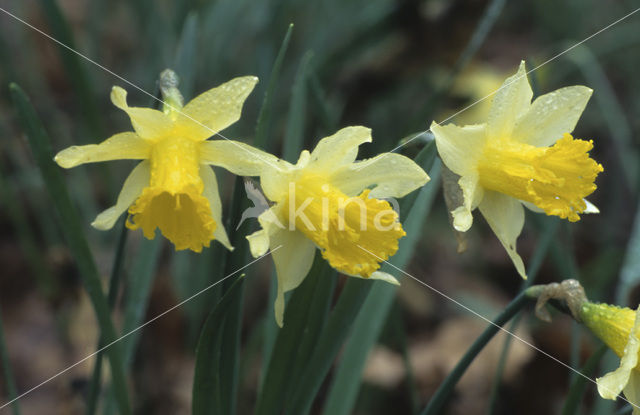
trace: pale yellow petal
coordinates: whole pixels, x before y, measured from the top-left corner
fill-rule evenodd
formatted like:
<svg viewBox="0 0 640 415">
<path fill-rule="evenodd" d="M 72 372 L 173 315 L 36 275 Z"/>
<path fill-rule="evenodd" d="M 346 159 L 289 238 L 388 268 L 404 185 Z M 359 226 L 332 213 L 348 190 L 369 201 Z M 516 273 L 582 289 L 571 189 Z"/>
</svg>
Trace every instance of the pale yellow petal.
<svg viewBox="0 0 640 415">
<path fill-rule="evenodd" d="M 620 362 L 620 366 L 615 370 L 606 374 L 605 376 L 596 379 L 598 391 L 602 398 L 615 400 L 627 385 L 630 379 L 631 374 L 638 363 L 638 353 L 640 350 L 640 341 L 638 337 L 640 329 L 640 307 L 636 312 L 634 326 L 631 331 Z M 633 392 L 630 388 L 629 392 L 632 394 Z"/>
<path fill-rule="evenodd" d="M 393 153 L 384 153 L 372 158 L 345 165 L 334 171 L 329 177 L 329 181 L 347 195 L 351 196 L 356 195 L 366 188 L 374 186 L 370 193 L 370 197 L 377 198 L 402 197 L 427 183 L 429 179 L 428 175 L 412 160 L 402 155 Z"/>
<path fill-rule="evenodd" d="M 261 229 L 245 237 L 249 243 L 251 253 L 254 258 L 257 258 L 261 256 L 266 254 L 269 248 L 270 239 L 267 230 Z"/>
<path fill-rule="evenodd" d="M 219 193 L 216 176 L 212 168 L 206 165 L 200 165 L 200 177 L 202 178 L 204 186 L 203 195 L 209 202 L 212 217 L 217 225 L 213 233 L 215 239 L 228 249 L 233 250 L 234 249 L 231 244 L 228 236 L 222 222 L 222 205 Z"/>
<path fill-rule="evenodd" d="M 629 380 L 626 386 L 623 390 L 624 395 L 626 400 L 630 402 L 633 407 L 633 415 L 640 415 L 640 374 L 635 370 L 633 370 L 630 375 Z"/>
<path fill-rule="evenodd" d="M 494 96 L 491 107 L 487 123 L 487 135 L 492 139 L 505 138 L 510 137 L 513 131 L 516 121 L 528 111 L 531 104 L 531 100 L 533 95 L 531 88 L 528 82 L 524 61 L 522 61 L 516 74 L 506 79 L 501 87 Z"/>
<path fill-rule="evenodd" d="M 520 202 L 528 209 L 533 212 L 538 213 L 545 213 L 543 209 L 540 208 L 529 202 L 523 201 Z"/>
<path fill-rule="evenodd" d="M 581 213 L 588 214 L 599 214 L 600 212 L 598 208 L 596 206 L 586 199 L 582 199 L 585 203 L 586 207 L 584 211 Z"/>
<path fill-rule="evenodd" d="M 342 165 L 352 163 L 357 158 L 358 148 L 362 143 L 367 143 L 372 141 L 370 129 L 362 126 L 350 126 L 342 129 L 331 136 L 321 139 L 311 153 L 309 163 L 309 165 L 317 169 L 331 169 L 336 168 Z"/>
<path fill-rule="evenodd" d="M 398 286 L 400 285 L 400 282 L 393 276 L 385 272 L 379 271 L 374 271 L 369 278 L 369 279 L 382 281 Z"/>
<path fill-rule="evenodd" d="M 571 133 L 575 127 L 579 118 L 584 110 L 593 91 L 585 86 L 569 86 L 538 97 L 532 104 L 526 114 L 517 121 L 512 135 L 513 139 L 536 146 L 545 147 L 552 145 L 566 133 Z"/>
<path fill-rule="evenodd" d="M 221 140 L 212 140 L 200 142 L 200 155 L 202 163 L 209 164 L 221 167 L 239 176 L 259 176 L 266 172 L 279 169 L 286 164 L 276 157 L 270 154 L 244 143 L 236 141 L 223 139 Z"/>
<path fill-rule="evenodd" d="M 518 200 L 503 194 L 491 191 L 485 191 L 484 196 L 479 205 L 479 209 L 511 258 L 519 274 L 524 278 L 526 278 L 525 268 L 522 260 L 516 250 L 516 241 L 522 230 L 524 223 L 524 209 L 522 205 Z"/>
<path fill-rule="evenodd" d="M 486 133 L 485 125 L 473 125 L 461 127 L 451 124 L 441 126 L 433 122 L 430 128 L 435 137 L 438 152 L 445 165 L 456 174 L 460 176 L 464 176 L 474 174 L 477 161 L 482 155 L 483 149 L 487 138 Z"/>
<path fill-rule="evenodd" d="M 59 152 L 55 157 L 55 161 L 63 168 L 71 168 L 82 164 L 113 160 L 128 159 L 145 159 L 149 157 L 150 149 L 150 144 L 132 132 L 123 132 L 115 135 L 111 137 L 99 144 L 94 144 L 79 146 L 73 146 Z"/>
<path fill-rule="evenodd" d="M 129 107 L 126 100 L 127 92 L 121 88 L 116 86 L 112 88 L 111 99 L 113 104 L 127 113 L 130 118 L 133 127 L 140 137 L 144 139 L 157 139 L 162 137 L 168 133 L 173 127 L 173 121 L 166 115 L 162 112 L 151 108 Z"/>
<path fill-rule="evenodd" d="M 258 220 L 262 228 L 261 229 L 246 237 L 249 242 L 251 252 L 254 258 L 264 255 L 268 251 L 270 244 L 270 235 L 286 228 L 278 218 L 277 210 L 279 210 L 279 206 L 277 205 L 264 211 L 258 218 Z"/>
<path fill-rule="evenodd" d="M 480 203 L 484 195 L 484 191 L 481 186 L 478 185 L 478 177 L 476 173 L 471 175 L 463 176 L 459 179 L 458 183 L 462 191 L 463 197 L 463 204 L 451 212 L 453 219 L 453 225 L 456 230 L 460 232 L 465 232 L 472 226 L 473 220 L 472 212 Z"/>
<path fill-rule="evenodd" d="M 145 187 L 149 185 L 150 175 L 150 167 L 148 161 L 143 161 L 134 168 L 125 181 L 121 191 L 118 196 L 116 204 L 99 214 L 91 224 L 95 228 L 101 230 L 107 230 L 112 228 L 120 216 L 132 205 L 142 192 Z"/>
<path fill-rule="evenodd" d="M 254 76 L 245 76 L 233 79 L 201 94 L 192 100 L 183 107 L 178 118 L 180 123 L 188 127 L 194 134 L 193 138 L 200 138 L 205 139 L 224 129 L 239 120 L 244 102 L 252 91 L 259 79 Z"/>
<path fill-rule="evenodd" d="M 299 231 L 291 231 L 287 229 L 279 229 L 270 235 L 270 246 L 276 269 L 278 284 L 276 301 L 274 306 L 275 310 L 276 323 L 282 328 L 283 323 L 284 309 L 284 293 L 297 288 L 307 275 L 312 265 L 316 248 L 314 244 Z"/>
</svg>

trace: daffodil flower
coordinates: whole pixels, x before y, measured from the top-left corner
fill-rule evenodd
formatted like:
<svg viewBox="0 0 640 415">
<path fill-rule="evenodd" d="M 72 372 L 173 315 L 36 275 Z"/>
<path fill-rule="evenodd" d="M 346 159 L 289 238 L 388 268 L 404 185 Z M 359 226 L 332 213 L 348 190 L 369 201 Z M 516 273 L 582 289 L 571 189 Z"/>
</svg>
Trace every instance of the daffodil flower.
<svg viewBox="0 0 640 415">
<path fill-rule="evenodd" d="M 217 181 L 211 165 L 219 166 L 239 175 L 259 175 L 264 164 L 277 162 L 277 158 L 240 142 L 228 140 L 206 140 L 210 137 L 237 121 L 240 117 L 243 104 L 257 82 L 257 77 L 247 76 L 234 79 L 201 94 L 183 107 L 181 97 L 177 89 L 165 99 L 164 111 L 128 106 L 124 89 L 115 86 L 110 94 L 113 104 L 127 113 L 135 131 L 119 133 L 96 145 L 73 146 L 58 153 L 54 159 L 61 167 L 70 168 L 81 164 L 112 160 L 129 159 L 142 160 L 133 170 L 125 181 L 115 205 L 100 213 L 91 225 L 100 230 L 109 230 L 126 210 L 130 213 L 126 226 L 133 229 L 141 228 L 146 239 L 154 239 L 156 228 L 175 245 L 176 250 L 190 249 L 197 252 L 209 246 L 211 240 L 216 239 L 226 247 L 232 249 L 229 239 L 221 222 L 222 211 Z"/>
<path fill-rule="evenodd" d="M 604 169 L 588 155 L 593 146 L 592 142 L 572 138 L 571 134 L 592 93 L 592 89 L 582 86 L 565 87 L 539 97 L 531 103 L 532 91 L 527 79 L 524 62 L 522 62 L 516 74 L 507 79 L 494 96 L 487 123 L 461 127 L 451 124 L 441 126 L 434 122 L 431 126 L 439 153 L 446 166 L 461 178 L 458 182 L 464 198 L 463 204 L 451 212 L 455 229 L 464 232 L 472 226 L 472 212 L 477 206 L 508 253 L 520 275 L 526 278 L 525 267 L 516 250 L 516 240 L 524 225 L 523 205 L 534 211 L 577 221 L 580 213 L 597 213 L 597 208 L 584 199 L 596 189 L 595 178 Z"/>
<path fill-rule="evenodd" d="M 627 400 L 633 405 L 633 415 L 640 415 L 640 368 L 638 364 L 638 354 L 640 350 L 640 306 L 637 311 L 627 308 L 622 308 L 612 305 L 591 303 L 587 302 L 582 305 L 580 316 L 581 321 L 599 338 L 621 358 L 619 368 L 596 380 L 599 394 L 604 398 L 614 400 L 622 392 Z"/>
<path fill-rule="evenodd" d="M 398 239 L 405 235 L 396 213 L 384 198 L 401 197 L 425 184 L 429 179 L 426 173 L 410 159 L 398 154 L 385 153 L 373 158 L 355 162 L 360 144 L 371 142 L 371 133 L 368 128 L 356 126 L 344 128 L 333 135 L 322 139 L 311 153 L 303 151 L 295 165 L 281 160 L 275 169 L 266 169 L 260 178 L 265 196 L 276 204 L 260 215 L 258 219 L 262 229 L 247 237 L 254 257 L 261 256 L 271 249 L 276 268 L 278 283 L 275 313 L 277 323 L 282 327 L 284 308 L 284 293 L 297 287 L 309 273 L 317 247 L 332 267 L 346 275 L 363 278 L 378 279 L 397 284 L 395 278 L 378 270 L 381 262 L 393 255 L 398 250 Z"/>
</svg>

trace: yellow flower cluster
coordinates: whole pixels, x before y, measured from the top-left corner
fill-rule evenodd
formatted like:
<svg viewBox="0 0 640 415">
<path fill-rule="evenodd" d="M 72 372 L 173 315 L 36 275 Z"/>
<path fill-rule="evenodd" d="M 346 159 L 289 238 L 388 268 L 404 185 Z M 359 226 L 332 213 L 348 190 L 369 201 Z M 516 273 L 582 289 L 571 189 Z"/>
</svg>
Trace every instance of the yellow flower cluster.
<svg viewBox="0 0 640 415">
<path fill-rule="evenodd" d="M 282 326 L 284 293 L 297 287 L 308 273 L 317 248 L 333 268 L 347 275 L 396 283 L 395 277 L 379 271 L 380 265 L 397 251 L 399 239 L 405 235 L 397 213 L 386 199 L 402 197 L 427 183 L 430 178 L 415 162 L 400 154 L 384 153 L 369 159 L 356 161 L 359 145 L 372 141 L 370 129 L 359 126 L 347 127 L 321 140 L 311 152 L 304 150 L 294 165 L 239 141 L 209 139 L 238 120 L 244 103 L 258 81 L 255 76 L 236 78 L 202 94 L 183 106 L 180 93 L 166 95 L 163 111 L 128 106 L 124 89 L 113 87 L 111 101 L 129 115 L 134 131 L 116 134 L 98 145 L 74 146 L 59 152 L 55 159 L 60 166 L 69 168 L 86 163 L 123 159 L 141 160 L 126 180 L 114 206 L 99 214 L 92 224 L 96 229 L 109 230 L 123 213 L 128 212 L 127 227 L 141 230 L 146 238 L 153 239 L 157 229 L 179 249 L 188 249 L 199 252 L 215 239 L 229 249 L 233 249 L 221 221 L 222 206 L 215 174 L 211 166 L 218 166 L 240 176 L 259 176 L 263 193 L 273 204 L 257 218 L 262 228 L 247 237 L 253 256 L 258 257 L 272 251 L 278 277 L 278 293 L 275 305 L 276 320 Z M 514 247 L 524 223 L 523 205 L 533 210 L 577 221 L 580 213 L 597 212 L 596 208 L 584 199 L 595 190 L 594 179 L 603 168 L 587 155 L 593 143 L 575 139 L 570 135 L 591 94 L 591 90 L 581 86 L 567 87 L 542 96 L 531 102 L 532 93 L 522 63 L 517 73 L 506 80 L 495 97 L 486 123 L 462 127 L 431 124 L 438 151 L 447 167 L 458 175 L 464 203 L 452 212 L 455 229 L 466 232 L 472 225 L 471 211 L 478 207 L 508 252 L 521 275 L 525 276 L 524 266 Z"/>
</svg>

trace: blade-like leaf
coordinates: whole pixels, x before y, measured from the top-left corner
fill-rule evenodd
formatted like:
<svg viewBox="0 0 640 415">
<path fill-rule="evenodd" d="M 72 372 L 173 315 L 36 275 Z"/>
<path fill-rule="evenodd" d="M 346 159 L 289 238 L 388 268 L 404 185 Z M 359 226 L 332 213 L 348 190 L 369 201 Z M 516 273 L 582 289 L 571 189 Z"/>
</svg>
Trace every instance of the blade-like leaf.
<svg viewBox="0 0 640 415">
<path fill-rule="evenodd" d="M 128 231 L 125 225 L 125 220 L 122 220 L 122 224 L 120 234 L 117 245 L 113 263 L 109 282 L 109 286 L 107 298 L 109 307 L 113 310 L 117 298 L 122 277 L 122 270 L 126 243 Z M 86 409 L 85 413 L 88 415 L 94 414 L 96 410 L 99 396 L 102 371 L 103 351 L 101 350 L 105 344 L 103 339 L 99 339 L 97 348 L 98 352 L 95 359 L 93 371 L 89 386 Z"/>
<path fill-rule="evenodd" d="M 192 11 L 185 20 L 176 53 L 174 68 L 180 79 L 180 83 L 179 87 L 182 94 L 187 102 L 193 96 L 196 70 L 198 59 L 197 49 L 198 31 L 198 14 Z"/>
<path fill-rule="evenodd" d="M 607 346 L 603 344 L 600 348 L 595 351 L 589 358 L 584 365 L 579 371 L 579 373 L 585 376 L 577 376 L 572 383 L 564 405 L 562 411 L 562 415 L 568 415 L 577 414 L 582 397 L 588 384 L 587 381 L 595 371 L 599 365 L 602 358 L 608 350 Z"/>
<path fill-rule="evenodd" d="M 286 133 L 284 138 L 283 145 L 282 158 L 290 162 L 295 162 L 304 145 L 304 134 L 305 118 L 307 98 L 307 69 L 312 56 L 312 52 L 306 52 L 302 59 L 293 85 L 288 117 Z"/>
<path fill-rule="evenodd" d="M 285 404 L 290 391 L 300 380 L 300 374 L 308 362 L 309 355 L 317 340 L 320 332 L 325 323 L 332 297 L 333 290 L 335 283 L 335 271 L 329 267 L 326 261 L 317 253 L 311 270 L 300 286 L 293 292 L 285 310 L 283 329 L 279 329 L 258 399 L 255 413 L 259 415 L 265 414 L 281 413 Z M 273 319 L 272 303 L 268 306 L 268 316 Z"/>
<path fill-rule="evenodd" d="M 60 56 L 69 80 L 78 98 L 82 109 L 81 113 L 84 114 L 87 130 L 100 137 L 103 136 L 103 127 L 92 89 L 92 83 L 86 69 L 86 65 L 81 61 L 82 58 L 75 52 L 76 48 L 73 33 L 66 18 L 62 12 L 56 0 L 39 0 L 51 29 L 53 36 L 67 47 L 59 46 Z M 87 138 L 92 138 L 89 134 Z"/>
<path fill-rule="evenodd" d="M 142 239 L 136 259 L 131 268 L 131 277 L 127 288 L 127 292 L 124 309 L 123 328 L 123 333 L 128 333 L 141 325 L 146 312 L 154 276 L 155 276 L 159 257 L 163 243 L 162 239 L 157 237 L 153 240 Z M 137 332 L 132 334 L 123 340 L 124 346 L 124 360 L 127 368 L 130 367 L 135 349 L 141 332 Z"/>
<path fill-rule="evenodd" d="M 10 84 L 10 91 L 21 123 L 27 134 L 32 151 L 41 171 L 43 178 L 61 222 L 61 225 L 70 249 L 79 269 L 83 282 L 93 306 L 98 320 L 102 337 L 106 343 L 111 345 L 106 350 L 110 360 L 112 377 L 119 409 L 121 414 L 130 414 L 128 395 L 120 343 L 112 344 L 117 338 L 116 331 L 111 318 L 109 309 L 94 260 L 83 232 L 81 223 L 70 198 L 59 168 L 54 162 L 49 138 L 35 112 L 27 96 L 17 84 Z"/>
<path fill-rule="evenodd" d="M 254 143 L 257 147 L 269 149 L 272 145 L 268 139 L 271 122 L 271 115 L 274 96 L 285 55 L 288 48 L 294 24 L 290 24 L 281 45 L 273 66 L 270 76 L 267 88 L 258 118 Z"/>
<path fill-rule="evenodd" d="M 229 413 L 221 410 L 221 406 L 228 400 L 228 396 L 221 394 L 221 385 L 227 380 L 220 376 L 221 371 L 220 366 L 224 360 L 224 356 L 221 352 L 221 345 L 224 340 L 224 326 L 228 318 L 232 316 L 234 309 L 233 305 L 241 302 L 244 277 L 237 278 L 222 298 L 220 302 L 215 305 L 204 324 L 196 350 L 195 370 L 192 394 L 192 413 L 196 415 Z"/>
<path fill-rule="evenodd" d="M 0 358 L 2 365 L 3 381 L 7 389 L 9 400 L 12 401 L 11 406 L 13 415 L 20 415 L 21 413 L 17 398 L 17 391 L 9 358 L 5 340 L 4 329 L 2 321 L 2 317 L 0 314 Z"/>
</svg>

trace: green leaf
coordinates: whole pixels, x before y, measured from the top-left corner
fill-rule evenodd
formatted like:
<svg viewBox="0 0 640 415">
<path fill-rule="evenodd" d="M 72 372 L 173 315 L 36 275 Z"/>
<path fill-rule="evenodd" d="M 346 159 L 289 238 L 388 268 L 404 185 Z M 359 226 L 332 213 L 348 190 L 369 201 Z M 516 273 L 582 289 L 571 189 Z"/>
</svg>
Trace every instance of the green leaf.
<svg viewBox="0 0 640 415">
<path fill-rule="evenodd" d="M 437 156 L 437 149 L 434 141 L 430 141 L 414 158 L 414 162 L 423 168 L 423 170 L 429 172 L 434 164 Z M 418 191 L 413 192 L 405 196 L 400 202 L 400 215 L 401 219 L 410 213 L 417 199 L 424 187 Z M 439 173 L 437 177 L 430 177 L 431 181 L 424 186 L 426 187 L 439 187 L 435 185 L 439 180 Z M 441 171 L 441 169 L 437 169 L 437 171 Z"/>
<path fill-rule="evenodd" d="M 189 251 L 183 251 L 173 252 L 173 258 L 171 272 L 173 285 L 180 300 L 187 298 L 219 280 L 225 270 L 224 266 L 227 250 L 221 244 L 214 242 L 211 247 L 200 253 Z M 220 300 L 220 287 L 216 287 L 185 303 L 182 307 L 187 319 L 188 327 L 188 345 L 195 347 L 198 340 L 202 325 L 210 310 L 210 305 Z"/>
<path fill-rule="evenodd" d="M 271 123 L 273 102 L 274 96 L 285 55 L 289 45 L 294 24 L 290 24 L 281 45 L 273 66 L 270 76 L 267 88 L 258 118 L 254 145 L 260 148 L 268 149 L 273 145 L 272 141 L 268 140 Z"/>
<path fill-rule="evenodd" d="M 59 45 L 60 56 L 68 78 L 79 100 L 80 107 L 86 123 L 87 130 L 100 137 L 103 136 L 104 129 L 101 120 L 92 89 L 92 84 L 85 65 L 81 61 L 81 57 L 76 47 L 72 30 L 67 20 L 63 14 L 56 0 L 40 0 L 41 6 L 51 28 L 51 32 L 52 36 L 65 46 Z M 90 139 L 92 135 L 87 134 L 88 143 L 93 142 Z"/>
<path fill-rule="evenodd" d="M 0 172 L 0 199 L 9 218 L 11 224 L 14 226 L 20 248 L 24 254 L 28 264 L 27 264 L 37 281 L 38 288 L 45 298 L 51 298 L 57 293 L 58 287 L 58 282 L 54 279 L 44 263 L 41 250 L 37 242 L 41 237 L 35 233 L 33 228 L 29 222 L 24 208 L 20 204 L 20 199 L 16 190 L 14 183 L 9 180 L 5 179 L 4 175 Z"/>
<path fill-rule="evenodd" d="M 195 415 L 232 413 L 221 408 L 230 398 L 222 392 L 222 386 L 227 380 L 221 374 L 221 365 L 224 361 L 225 357 L 220 349 L 225 337 L 224 327 L 229 317 L 233 317 L 233 305 L 241 302 L 244 279 L 241 275 L 231 286 L 219 303 L 215 305 L 205 322 L 197 345 L 194 380 L 192 394 L 192 412 Z"/>
<path fill-rule="evenodd" d="M 279 330 L 258 398 L 255 413 L 259 415 L 281 413 L 292 388 L 301 380 L 301 376 L 326 320 L 331 302 L 336 279 L 335 272 L 322 257 L 320 253 L 316 253 L 313 265 L 308 275 L 297 289 L 293 291 L 285 309 L 283 328 Z M 274 319 L 272 302 L 268 308 L 268 318 Z"/>
<path fill-rule="evenodd" d="M 116 302 L 119 290 L 124 259 L 124 254 L 128 231 L 126 227 L 126 219 L 121 219 L 122 224 L 113 263 L 109 282 L 108 299 L 108 305 L 113 310 Z M 104 351 L 101 350 L 105 344 L 104 340 L 100 337 L 97 348 L 98 352 L 95 357 L 94 368 L 90 382 L 85 414 L 90 415 L 96 413 L 100 389 L 100 385 L 102 374 L 102 364 Z"/>
<path fill-rule="evenodd" d="M 263 318 L 262 349 L 262 358 L 260 379 L 258 389 L 260 392 L 263 388 L 264 383 L 277 337 L 279 332 L 279 328 L 274 318 L 272 307 L 270 305 L 274 304 L 277 294 L 277 279 L 274 270 L 272 266 L 272 273 L 269 284 L 269 290 L 267 302 L 268 306 Z"/>
<path fill-rule="evenodd" d="M 406 384 L 411 410 L 411 414 L 417 414 L 419 410 L 420 398 L 412 364 L 407 340 L 406 323 L 403 317 L 401 306 L 397 298 L 392 308 L 387 327 L 391 327 L 395 341 L 402 353 L 403 362 L 406 373 Z"/>
<path fill-rule="evenodd" d="M 156 272 L 159 256 L 164 242 L 161 238 L 156 236 L 155 240 L 147 240 L 146 238 L 141 240 L 139 250 L 135 257 L 135 261 L 132 265 L 125 299 L 123 323 L 123 333 L 128 333 L 141 325 L 146 312 L 152 285 Z M 136 332 L 123 339 L 124 359 L 127 368 L 129 368 L 132 362 L 134 352 L 139 338 L 140 332 Z"/>
<path fill-rule="evenodd" d="M 43 178 L 61 222 L 62 227 L 70 249 L 79 269 L 83 282 L 95 311 L 101 331 L 101 335 L 107 344 L 112 344 L 106 350 L 110 360 L 112 377 L 120 414 L 130 414 L 126 381 L 120 343 L 114 343 L 117 338 L 116 331 L 110 316 L 110 310 L 103 292 L 97 269 L 92 255 L 82 230 L 82 225 L 70 198 L 59 168 L 54 162 L 49 139 L 28 98 L 17 84 L 12 83 L 9 88 L 21 123 L 26 133 L 35 158 L 39 166 Z"/>
<path fill-rule="evenodd" d="M 351 328 L 352 324 L 374 284 L 370 281 L 357 278 L 349 278 L 345 284 L 336 306 L 331 312 L 326 325 L 319 336 L 313 353 L 308 360 L 305 370 L 300 378 L 294 391 L 287 399 L 288 406 L 284 414 L 306 414 L 309 410 L 312 402 L 317 393 L 320 386 Z"/>
<path fill-rule="evenodd" d="M 315 110 L 313 111 L 320 118 L 320 122 L 323 127 L 325 135 L 329 135 L 336 131 L 338 127 L 337 116 L 335 113 L 334 108 L 328 103 L 326 98 L 316 71 L 309 67 L 309 74 L 308 74 L 310 90 L 311 104 L 315 104 Z"/>
<path fill-rule="evenodd" d="M 305 118 L 307 98 L 307 74 L 309 63 L 313 55 L 311 52 L 306 52 L 302 59 L 292 89 L 292 97 L 290 101 L 289 113 L 285 137 L 283 143 L 282 158 L 290 162 L 295 163 L 304 145 L 304 134 Z"/>
<path fill-rule="evenodd" d="M 7 390 L 9 401 L 11 404 L 13 415 L 20 415 L 21 413 L 18 402 L 18 398 L 17 391 L 6 344 L 2 320 L 2 316 L 0 314 L 0 359 L 2 363 L 3 375 L 3 382 Z M 8 404 L 6 402 L 3 407 Z"/>
<path fill-rule="evenodd" d="M 153 240 L 142 238 L 129 273 L 131 277 L 128 283 L 124 300 L 123 321 L 123 333 L 127 336 L 122 341 L 125 370 L 130 370 L 141 331 L 135 331 L 142 324 L 147 308 L 160 253 L 163 245 L 163 238 L 157 237 Z M 112 389 L 107 395 L 104 414 L 115 414 L 115 398 Z"/>
<path fill-rule="evenodd" d="M 566 398 L 562 411 L 562 415 L 570 415 L 579 413 L 578 411 L 581 400 L 586 388 L 588 378 L 590 378 L 597 368 L 602 358 L 608 350 L 608 348 L 604 343 L 598 350 L 592 354 L 584 365 L 579 371 L 582 376 L 577 376 L 572 383 Z"/>
<path fill-rule="evenodd" d="M 10 52 L 4 39 L 4 37 L 0 36 L 0 71 L 2 84 L 6 84 L 10 82 L 18 80 L 17 73 L 13 65 L 14 60 L 10 58 Z"/>
<path fill-rule="evenodd" d="M 623 305 L 627 303 L 629 292 L 640 283 L 640 204 L 638 204 L 630 237 L 627 246 L 623 264 L 620 273 L 619 281 L 616 292 L 616 303 Z"/>
<path fill-rule="evenodd" d="M 612 137 L 617 143 L 613 147 L 618 153 L 622 166 L 616 173 L 624 175 L 628 184 L 631 189 L 636 189 L 638 180 L 638 166 L 637 162 L 639 155 L 633 141 L 633 132 L 622 105 L 616 96 L 616 92 L 598 59 L 586 45 L 582 44 L 572 49 L 572 53 L 562 55 L 567 59 L 575 63 L 577 69 L 581 71 L 588 84 L 597 91 L 594 97 Z M 617 197 L 622 193 L 622 189 L 611 193 Z M 613 184 L 620 187 L 619 181 L 617 180 Z"/>
<path fill-rule="evenodd" d="M 222 339 L 219 346 L 220 359 L 219 374 L 220 380 L 216 388 L 218 395 L 216 413 L 229 414 L 235 414 L 237 405 L 237 395 L 239 371 L 239 358 L 241 346 L 240 338 L 242 318 L 244 285 L 238 289 L 238 300 L 231 304 L 224 326 L 220 328 Z M 213 272 L 220 272 L 215 269 L 224 267 L 224 275 L 230 275 L 245 267 L 249 260 L 249 251 L 245 235 L 250 234 L 252 229 L 255 224 L 251 221 L 246 221 L 238 226 L 243 211 L 249 207 L 249 202 L 245 195 L 244 179 L 238 176 L 235 181 L 232 198 L 227 217 L 227 229 L 238 228 L 231 235 L 231 242 L 235 249 L 232 254 L 227 250 L 223 262 L 213 265 Z M 222 285 L 222 292 L 227 293 L 230 288 L 231 283 L 226 281 Z"/>
<path fill-rule="evenodd" d="M 174 66 L 174 70 L 178 75 L 180 79 L 179 88 L 187 103 L 193 96 L 197 63 L 198 61 L 197 47 L 198 33 L 198 14 L 194 12 L 190 12 L 185 20 L 177 48 Z"/>
<path fill-rule="evenodd" d="M 386 321 L 393 303 L 397 291 L 397 287 L 380 282 L 374 282 L 371 292 L 363 305 L 354 325 L 332 383 L 323 413 L 328 414 L 352 414 L 360 386 L 362 373 L 369 352 L 373 347 L 378 339 Z M 402 224 L 408 235 L 400 240 L 398 252 L 388 261 L 400 269 L 404 269 L 412 256 L 417 242 L 422 233 L 423 225 L 429 213 L 439 186 L 435 185 L 439 180 L 441 167 L 439 161 L 431 168 L 430 175 L 433 182 L 423 187 L 418 193 L 417 198 L 407 198 L 401 206 L 401 211 L 409 211 L 408 215 Z M 415 158 L 425 167 L 433 163 L 435 156 L 435 146 L 431 143 Z M 383 264 L 382 271 L 394 274 L 398 273 L 396 269 L 387 264 Z"/>
</svg>

